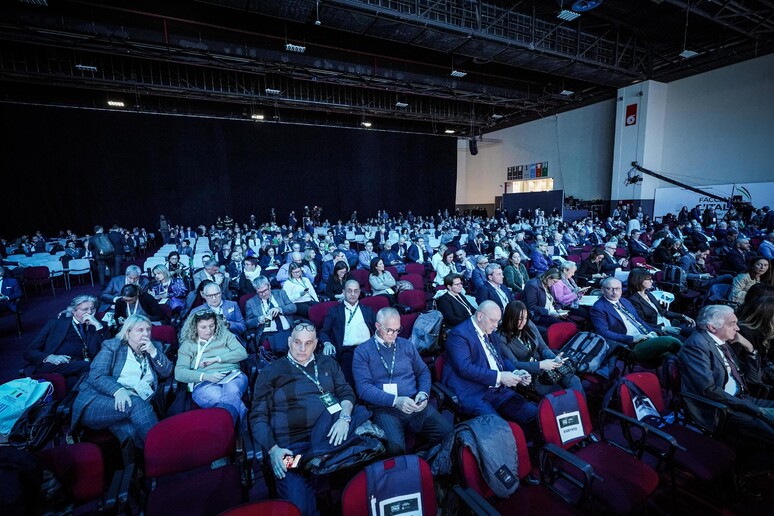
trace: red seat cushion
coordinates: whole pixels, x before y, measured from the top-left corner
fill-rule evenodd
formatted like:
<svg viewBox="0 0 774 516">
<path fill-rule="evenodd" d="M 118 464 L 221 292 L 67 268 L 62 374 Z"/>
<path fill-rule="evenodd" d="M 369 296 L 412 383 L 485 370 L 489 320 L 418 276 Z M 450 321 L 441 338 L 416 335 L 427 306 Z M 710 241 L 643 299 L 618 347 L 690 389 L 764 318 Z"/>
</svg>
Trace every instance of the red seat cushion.
<svg viewBox="0 0 774 516">
<path fill-rule="evenodd" d="M 576 456 L 592 465 L 595 473 L 605 481 L 594 480 L 591 491 L 593 499 L 600 501 L 616 512 L 626 514 L 641 506 L 646 499 L 658 488 L 659 479 L 658 475 L 654 470 L 627 453 L 611 444 L 598 443 L 587 446 L 577 451 Z"/>
</svg>

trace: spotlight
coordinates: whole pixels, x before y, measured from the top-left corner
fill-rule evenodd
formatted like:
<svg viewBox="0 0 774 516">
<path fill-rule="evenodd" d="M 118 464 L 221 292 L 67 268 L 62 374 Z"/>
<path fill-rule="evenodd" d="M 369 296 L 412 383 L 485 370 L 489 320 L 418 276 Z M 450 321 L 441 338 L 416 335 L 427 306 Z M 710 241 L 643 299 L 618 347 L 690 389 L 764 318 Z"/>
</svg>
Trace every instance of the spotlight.
<svg viewBox="0 0 774 516">
<path fill-rule="evenodd" d="M 108 100 L 107 105 L 113 107 L 125 107 L 125 105 L 123 101 L 116 101 Z"/>
<path fill-rule="evenodd" d="M 262 114 L 252 114 L 251 117 L 252 119 L 257 120 L 264 120 L 264 115 Z"/>
<path fill-rule="evenodd" d="M 372 123 L 367 121 L 365 121 L 361 123 L 361 125 L 367 128 L 370 128 L 372 125 Z"/>
<path fill-rule="evenodd" d="M 287 43 L 285 47 L 287 51 L 291 52 L 300 53 L 304 53 L 306 49 L 306 47 L 304 46 Z"/>
<path fill-rule="evenodd" d="M 443 132 L 446 134 L 455 134 L 455 131 L 451 129 L 447 129 Z"/>
</svg>

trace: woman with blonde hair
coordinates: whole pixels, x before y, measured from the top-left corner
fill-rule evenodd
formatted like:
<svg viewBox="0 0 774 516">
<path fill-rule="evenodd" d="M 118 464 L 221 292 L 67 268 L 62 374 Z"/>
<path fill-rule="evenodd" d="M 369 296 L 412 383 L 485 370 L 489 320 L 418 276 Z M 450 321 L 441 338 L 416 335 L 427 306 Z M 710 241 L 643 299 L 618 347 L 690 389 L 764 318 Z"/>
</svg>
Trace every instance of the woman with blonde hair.
<svg viewBox="0 0 774 516">
<path fill-rule="evenodd" d="M 152 399 L 157 391 L 159 378 L 165 378 L 171 374 L 173 365 L 162 351 L 161 344 L 150 340 L 151 321 L 143 315 L 135 314 L 128 316 L 116 338 L 105 341 L 92 363 L 88 375 L 80 388 L 73 406 L 72 427 L 80 423 L 91 429 L 109 429 L 121 442 L 130 441 L 138 448 L 143 448 L 147 432 L 159 421 L 152 405 Z"/>
</svg>

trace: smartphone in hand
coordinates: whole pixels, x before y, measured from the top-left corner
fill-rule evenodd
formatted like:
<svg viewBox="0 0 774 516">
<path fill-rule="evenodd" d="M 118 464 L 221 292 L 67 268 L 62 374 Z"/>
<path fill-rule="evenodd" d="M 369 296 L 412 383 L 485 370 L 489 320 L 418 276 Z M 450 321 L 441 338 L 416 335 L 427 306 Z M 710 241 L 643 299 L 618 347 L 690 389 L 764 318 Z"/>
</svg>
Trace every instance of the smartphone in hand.
<svg viewBox="0 0 774 516">
<path fill-rule="evenodd" d="M 290 455 L 283 456 L 283 461 L 287 469 L 294 469 L 298 467 L 300 460 L 301 456 L 302 455 L 298 454 L 294 456 Z"/>
</svg>

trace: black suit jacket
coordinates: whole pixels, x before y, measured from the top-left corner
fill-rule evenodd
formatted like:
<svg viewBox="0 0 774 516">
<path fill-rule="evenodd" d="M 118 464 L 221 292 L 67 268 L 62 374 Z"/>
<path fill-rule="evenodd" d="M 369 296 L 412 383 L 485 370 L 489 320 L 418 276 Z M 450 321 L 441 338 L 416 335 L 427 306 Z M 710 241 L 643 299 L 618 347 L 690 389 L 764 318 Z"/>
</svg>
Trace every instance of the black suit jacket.
<svg viewBox="0 0 774 516">
<path fill-rule="evenodd" d="M 628 298 L 630 302 L 636 310 L 638 315 L 650 326 L 655 327 L 658 325 L 658 316 L 660 315 L 668 319 L 681 318 L 681 314 L 666 310 L 650 292 L 647 293 L 648 298 L 656 308 L 656 310 L 651 306 L 637 293 L 631 293 Z"/>
<path fill-rule="evenodd" d="M 146 292 L 142 292 L 139 297 L 140 306 L 150 320 L 154 322 L 167 322 L 166 318 L 159 304 L 153 296 Z M 127 303 L 121 298 L 116 302 L 115 313 L 116 320 L 120 317 L 127 318 Z"/>
<path fill-rule="evenodd" d="M 442 314 L 444 323 L 449 330 L 470 317 L 475 313 L 475 309 L 463 295 L 461 301 L 455 300 L 448 292 L 436 299 L 436 307 Z M 465 309 L 467 305 L 468 310 Z"/>
<path fill-rule="evenodd" d="M 61 318 L 49 320 L 24 352 L 24 357 L 27 362 L 35 366 L 39 366 L 43 364 L 43 360 L 48 356 L 56 353 L 63 342 L 68 331 L 72 324 L 72 317 L 61 317 Z M 90 357 L 94 358 L 101 348 L 102 342 L 110 336 L 107 325 L 103 325 L 102 329 L 97 331 L 90 331 L 87 346 Z"/>
<path fill-rule="evenodd" d="M 339 354 L 343 345 L 346 317 L 344 303 L 338 303 L 335 307 L 331 308 L 326 316 L 320 335 L 320 343 L 331 342 L 335 347 Z M 359 308 L 361 311 L 365 322 L 368 327 L 371 334 L 375 332 L 375 324 L 376 320 L 373 310 L 369 307 L 359 303 Z"/>
</svg>

